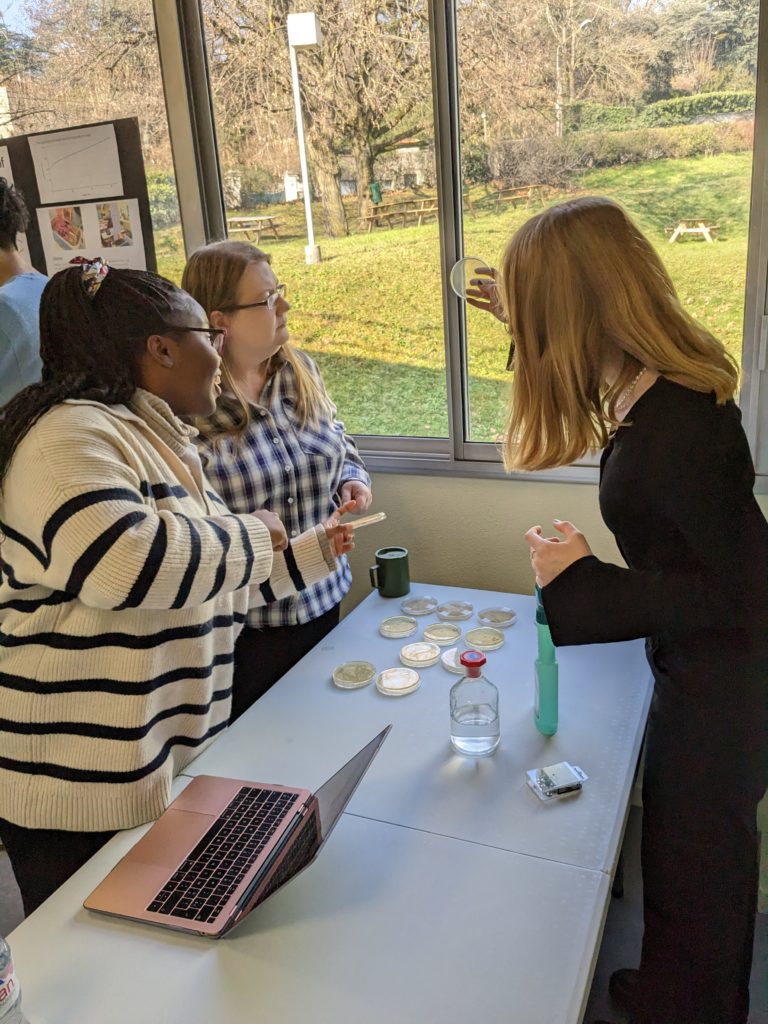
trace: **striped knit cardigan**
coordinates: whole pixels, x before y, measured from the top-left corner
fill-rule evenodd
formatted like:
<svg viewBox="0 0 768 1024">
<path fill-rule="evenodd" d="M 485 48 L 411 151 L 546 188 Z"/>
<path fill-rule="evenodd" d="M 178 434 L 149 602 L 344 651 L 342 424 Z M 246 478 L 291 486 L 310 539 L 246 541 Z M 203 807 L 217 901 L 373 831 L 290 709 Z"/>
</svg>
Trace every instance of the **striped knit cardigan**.
<svg viewBox="0 0 768 1024">
<path fill-rule="evenodd" d="M 287 596 L 327 575 L 337 565 L 321 526 L 298 536 L 285 553 L 273 557 L 268 529 L 252 515 L 233 515 L 206 485 L 191 438 L 195 431 L 181 423 L 158 397 L 137 390 L 130 407 L 72 400 L 54 407 L 32 427 L 15 452 L 0 499 L 0 816 L 28 828 L 98 831 L 126 828 L 157 817 L 167 807 L 172 778 L 227 725 L 230 710 L 234 643 L 250 605 Z"/>
</svg>

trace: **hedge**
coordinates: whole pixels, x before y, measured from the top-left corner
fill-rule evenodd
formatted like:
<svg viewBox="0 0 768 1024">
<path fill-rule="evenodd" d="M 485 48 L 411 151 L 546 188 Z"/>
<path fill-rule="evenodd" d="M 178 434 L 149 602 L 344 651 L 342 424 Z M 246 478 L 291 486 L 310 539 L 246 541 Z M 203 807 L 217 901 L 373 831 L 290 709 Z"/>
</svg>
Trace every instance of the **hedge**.
<svg viewBox="0 0 768 1024">
<path fill-rule="evenodd" d="M 630 106 L 610 106 L 590 101 L 584 101 L 571 104 L 566 108 L 564 118 L 566 131 L 594 131 L 601 130 L 617 131 L 629 129 L 634 127 L 637 115 L 635 108 Z"/>
<path fill-rule="evenodd" d="M 581 166 L 602 167 L 666 158 L 685 158 L 751 150 L 753 142 L 753 122 L 722 122 L 659 128 L 638 129 L 624 132 L 582 133 L 571 137 L 569 141 L 578 155 Z"/>
<path fill-rule="evenodd" d="M 754 92 L 749 91 L 705 93 L 658 101 L 647 106 L 638 116 L 638 122 L 647 127 L 659 127 L 690 123 L 695 119 L 727 113 L 749 112 L 753 110 L 755 102 Z"/>
</svg>

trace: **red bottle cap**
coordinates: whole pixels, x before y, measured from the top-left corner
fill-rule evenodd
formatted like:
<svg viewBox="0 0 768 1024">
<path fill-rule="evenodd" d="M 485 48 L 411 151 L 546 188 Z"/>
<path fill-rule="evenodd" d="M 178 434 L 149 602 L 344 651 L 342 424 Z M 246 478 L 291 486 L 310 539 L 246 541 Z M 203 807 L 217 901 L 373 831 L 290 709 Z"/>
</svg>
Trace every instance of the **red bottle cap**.
<svg viewBox="0 0 768 1024">
<path fill-rule="evenodd" d="M 479 675 L 481 667 L 485 664 L 487 659 L 483 653 L 475 650 L 467 650 L 460 655 L 460 662 L 468 671 L 467 675 L 474 676 Z"/>
</svg>

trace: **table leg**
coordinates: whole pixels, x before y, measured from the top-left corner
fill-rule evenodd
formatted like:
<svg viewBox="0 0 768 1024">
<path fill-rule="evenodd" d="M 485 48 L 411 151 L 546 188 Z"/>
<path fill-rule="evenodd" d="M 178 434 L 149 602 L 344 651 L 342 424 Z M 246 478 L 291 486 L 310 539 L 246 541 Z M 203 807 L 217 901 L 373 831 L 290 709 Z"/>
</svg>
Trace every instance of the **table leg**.
<svg viewBox="0 0 768 1024">
<path fill-rule="evenodd" d="M 672 244 L 679 238 L 683 231 L 683 225 L 678 225 L 675 229 L 670 238 L 669 242 Z"/>
</svg>

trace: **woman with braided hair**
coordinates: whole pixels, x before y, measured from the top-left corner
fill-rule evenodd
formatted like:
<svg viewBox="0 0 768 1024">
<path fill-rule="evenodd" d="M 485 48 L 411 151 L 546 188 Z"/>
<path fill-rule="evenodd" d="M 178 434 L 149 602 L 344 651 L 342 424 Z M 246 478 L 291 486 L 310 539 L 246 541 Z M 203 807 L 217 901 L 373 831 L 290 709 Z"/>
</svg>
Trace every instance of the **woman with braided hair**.
<svg viewBox="0 0 768 1024">
<path fill-rule="evenodd" d="M 345 506 L 323 525 L 311 527 L 288 543 L 281 521 L 269 511 L 232 514 L 207 484 L 192 440 L 195 431 L 179 418 L 210 415 L 219 391 L 219 329 L 209 327 L 201 307 L 186 293 L 153 273 L 112 269 L 97 260 L 60 271 L 46 285 L 41 304 L 42 382 L 27 387 L 0 412 L 0 830 L 29 914 L 115 832 L 158 817 L 168 803 L 172 778 L 227 725 L 230 715 L 234 644 L 251 604 L 284 597 L 336 571 L 336 558 L 352 548 L 350 529 L 337 522 Z"/>
<path fill-rule="evenodd" d="M 45 276 L 34 270 L 17 248 L 18 236 L 28 228 L 29 217 L 22 195 L 4 178 L 0 176 L 0 407 L 7 402 L 24 387 L 40 378 L 38 313 L 41 295 L 47 280 Z"/>
</svg>

